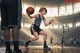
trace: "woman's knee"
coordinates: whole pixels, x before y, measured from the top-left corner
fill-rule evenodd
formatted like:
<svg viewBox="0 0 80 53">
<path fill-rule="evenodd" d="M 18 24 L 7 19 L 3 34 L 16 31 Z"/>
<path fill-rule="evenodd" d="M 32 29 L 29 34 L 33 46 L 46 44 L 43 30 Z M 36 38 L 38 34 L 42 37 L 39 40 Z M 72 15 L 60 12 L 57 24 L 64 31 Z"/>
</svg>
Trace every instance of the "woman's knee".
<svg viewBox="0 0 80 53">
<path fill-rule="evenodd" d="M 40 37 L 35 37 L 36 40 L 40 39 L 38 38 Z"/>
<path fill-rule="evenodd" d="M 37 41 L 39 38 L 39 36 L 37 32 L 36 33 L 35 31 L 34 36 Z"/>
<path fill-rule="evenodd" d="M 44 33 L 44 37 L 47 37 L 47 33 Z"/>
</svg>

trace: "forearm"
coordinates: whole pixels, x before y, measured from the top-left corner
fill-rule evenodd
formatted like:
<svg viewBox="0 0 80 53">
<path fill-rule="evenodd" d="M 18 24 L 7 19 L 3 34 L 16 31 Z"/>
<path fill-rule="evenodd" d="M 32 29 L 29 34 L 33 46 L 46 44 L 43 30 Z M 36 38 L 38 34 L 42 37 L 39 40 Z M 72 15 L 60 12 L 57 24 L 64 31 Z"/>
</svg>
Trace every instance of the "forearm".
<svg viewBox="0 0 80 53">
<path fill-rule="evenodd" d="M 28 15 L 32 20 L 33 17 L 28 14 Z"/>
<path fill-rule="evenodd" d="M 47 26 L 52 23 L 50 22 L 46 23 L 45 22 L 45 26 Z"/>
<path fill-rule="evenodd" d="M 47 26 L 53 22 L 55 20 L 54 19 L 50 20 L 47 24 L 45 19 L 44 21 L 45 26 Z"/>
</svg>

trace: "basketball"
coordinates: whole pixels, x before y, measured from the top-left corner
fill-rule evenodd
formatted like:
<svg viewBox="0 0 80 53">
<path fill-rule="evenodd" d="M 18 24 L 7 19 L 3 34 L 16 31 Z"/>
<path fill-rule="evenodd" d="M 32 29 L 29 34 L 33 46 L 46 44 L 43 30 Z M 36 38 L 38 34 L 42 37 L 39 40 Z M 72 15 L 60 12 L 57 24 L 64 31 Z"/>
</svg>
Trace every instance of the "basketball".
<svg viewBox="0 0 80 53">
<path fill-rule="evenodd" d="M 31 15 L 32 14 L 34 13 L 34 8 L 33 7 L 29 7 L 26 9 L 26 13 Z"/>
</svg>

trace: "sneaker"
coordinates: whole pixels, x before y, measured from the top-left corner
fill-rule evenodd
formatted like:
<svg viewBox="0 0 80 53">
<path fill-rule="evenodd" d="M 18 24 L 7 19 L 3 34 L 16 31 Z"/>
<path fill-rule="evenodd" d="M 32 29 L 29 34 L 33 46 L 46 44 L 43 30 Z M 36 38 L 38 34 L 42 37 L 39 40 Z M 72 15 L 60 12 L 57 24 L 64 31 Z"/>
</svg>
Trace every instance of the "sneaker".
<svg viewBox="0 0 80 53">
<path fill-rule="evenodd" d="M 12 50 L 6 50 L 5 53 L 12 53 Z"/>
<path fill-rule="evenodd" d="M 46 50 L 50 50 L 51 48 L 46 45 L 46 46 L 43 47 L 45 51 Z"/>
<path fill-rule="evenodd" d="M 14 50 L 13 53 L 21 53 L 23 52 L 19 49 L 20 50 Z"/>
</svg>

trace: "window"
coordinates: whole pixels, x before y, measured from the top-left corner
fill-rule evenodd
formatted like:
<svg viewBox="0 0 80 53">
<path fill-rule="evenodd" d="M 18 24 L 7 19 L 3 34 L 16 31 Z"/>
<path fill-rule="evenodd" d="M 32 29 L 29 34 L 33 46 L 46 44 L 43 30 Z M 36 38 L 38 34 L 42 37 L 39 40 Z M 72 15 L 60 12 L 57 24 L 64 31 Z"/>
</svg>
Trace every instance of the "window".
<svg viewBox="0 0 80 53">
<path fill-rule="evenodd" d="M 67 12 L 65 13 L 70 14 L 72 14 L 72 5 L 67 5 L 69 6 L 65 6 L 67 7 L 66 10 Z"/>
<path fill-rule="evenodd" d="M 74 3 L 74 13 L 80 12 L 80 3 L 76 3 L 75 5 Z"/>
<path fill-rule="evenodd" d="M 71 28 L 73 27 L 73 24 L 71 23 L 66 24 Z"/>
<path fill-rule="evenodd" d="M 47 16 L 51 16 L 51 8 L 47 8 Z"/>
<path fill-rule="evenodd" d="M 51 11 L 51 16 L 58 16 L 58 8 L 56 7 L 54 8 L 52 8 Z"/>
<path fill-rule="evenodd" d="M 60 6 L 59 12 L 60 17 L 61 15 L 65 15 L 65 6 L 61 7 Z"/>
<path fill-rule="evenodd" d="M 80 26 L 80 22 L 77 22 L 76 25 L 76 27 Z"/>
</svg>

